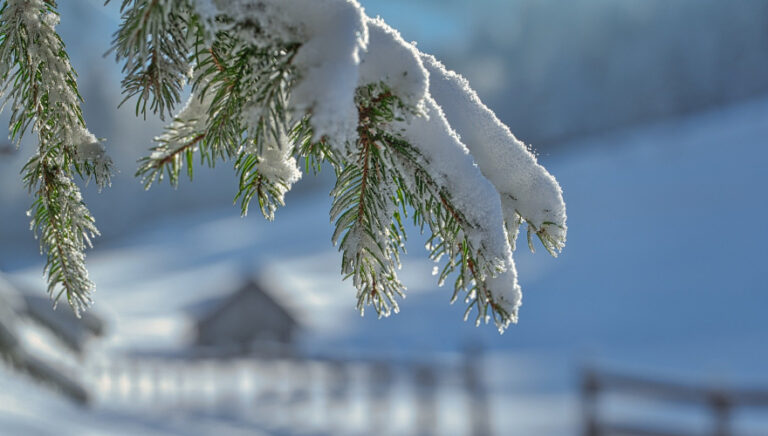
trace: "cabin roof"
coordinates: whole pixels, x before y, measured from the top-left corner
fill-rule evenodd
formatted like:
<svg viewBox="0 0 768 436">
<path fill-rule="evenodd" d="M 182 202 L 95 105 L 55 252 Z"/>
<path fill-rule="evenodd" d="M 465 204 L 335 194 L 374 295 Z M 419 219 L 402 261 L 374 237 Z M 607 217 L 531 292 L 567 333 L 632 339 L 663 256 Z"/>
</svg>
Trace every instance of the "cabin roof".
<svg viewBox="0 0 768 436">
<path fill-rule="evenodd" d="M 295 316 L 279 301 L 274 296 L 262 282 L 257 280 L 247 280 L 234 292 L 226 296 L 212 298 L 196 304 L 189 308 L 196 320 L 198 327 L 203 327 L 212 323 L 216 323 L 219 319 L 224 320 L 230 312 L 241 304 L 252 304 L 253 299 L 248 298 L 254 293 L 261 296 L 259 310 L 268 310 L 276 312 L 293 326 L 297 328 L 300 324 Z M 266 303 L 268 307 L 262 307 Z"/>
</svg>

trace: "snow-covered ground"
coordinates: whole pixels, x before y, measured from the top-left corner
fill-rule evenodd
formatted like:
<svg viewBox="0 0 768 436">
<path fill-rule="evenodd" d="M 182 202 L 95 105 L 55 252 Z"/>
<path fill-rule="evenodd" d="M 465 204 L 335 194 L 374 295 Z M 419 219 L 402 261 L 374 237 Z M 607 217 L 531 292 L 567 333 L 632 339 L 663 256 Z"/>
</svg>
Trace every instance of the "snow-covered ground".
<svg viewBox="0 0 768 436">
<path fill-rule="evenodd" d="M 562 184 L 568 206 L 569 242 L 560 258 L 552 259 L 543 250 L 531 256 L 518 249 L 519 275 L 524 294 L 519 324 L 500 337 L 492 326 L 475 327 L 461 321 L 463 304 L 448 305 L 450 289 L 436 287 L 419 237 L 412 231 L 401 279 L 410 290 L 399 314 L 379 321 L 369 313 L 361 319 L 354 308 L 354 289 L 339 277 L 340 256 L 329 244 L 332 227 L 326 214 L 331 200 L 323 192 L 287 198 L 287 205 L 271 224 L 255 214 L 240 219 L 235 208 L 165 219 L 121 240 L 101 245 L 89 255 L 89 266 L 98 289 L 94 308 L 111 323 L 102 351 L 107 354 L 130 350 L 163 350 L 184 348 L 189 335 L 188 307 L 196 302 L 233 291 L 242 277 L 260 271 L 284 291 L 279 297 L 299 314 L 305 328 L 301 344 L 308 353 L 380 356 L 401 359 L 427 359 L 460 351 L 470 342 L 485 346 L 498 434 L 576 434 L 579 419 L 575 376 L 581 364 L 598 362 L 615 367 L 695 381 L 768 388 L 768 321 L 763 312 L 768 301 L 764 265 L 768 231 L 762 224 L 768 211 L 764 190 L 768 183 L 768 98 L 752 102 L 640 128 L 588 138 L 567 145 L 568 155 L 540 157 Z M 153 431 L 157 434 L 190 434 L 218 421 L 195 419 L 164 420 L 116 411 L 78 409 L 6 372 L 0 378 L 0 428 L 15 434 L 46 434 L 47 424 L 39 422 L 41 410 L 66 434 L 114 434 Z M 13 279 L 42 286 L 39 265 L 12 273 Z"/>
</svg>

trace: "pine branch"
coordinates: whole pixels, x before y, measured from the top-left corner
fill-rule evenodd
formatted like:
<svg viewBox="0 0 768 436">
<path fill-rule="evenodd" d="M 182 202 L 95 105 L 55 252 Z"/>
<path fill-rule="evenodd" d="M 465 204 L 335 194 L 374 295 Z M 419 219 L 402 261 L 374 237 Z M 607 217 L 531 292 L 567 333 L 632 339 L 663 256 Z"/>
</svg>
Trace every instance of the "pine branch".
<svg viewBox="0 0 768 436">
<path fill-rule="evenodd" d="M 239 188 L 234 202 L 240 201 L 242 215 L 247 214 L 250 203 L 255 197 L 263 215 L 271 221 L 277 208 L 284 205 L 284 195 L 300 175 L 291 156 L 294 144 L 307 135 L 308 124 L 300 122 L 293 126 L 287 113 L 286 94 L 294 79 L 290 63 L 298 48 L 296 44 L 281 48 L 264 49 L 248 45 L 225 33 L 220 33 L 211 47 L 206 50 L 196 50 L 196 68 L 198 73 L 193 83 L 193 97 L 164 134 L 157 139 L 160 144 L 153 149 L 149 157 L 142 159 L 137 175 L 142 176 L 146 187 L 167 175 L 171 184 L 177 185 L 182 168 L 186 164 L 188 176 L 192 179 L 194 155 L 199 155 L 202 163 L 214 167 L 216 161 L 236 157 L 235 166 L 239 174 Z M 278 174 L 264 169 L 282 168 L 282 173 Z"/>
<path fill-rule="evenodd" d="M 290 64 L 298 46 L 263 49 L 247 45 L 225 33 L 221 33 L 209 49 L 195 48 L 195 68 L 197 72 L 193 82 L 192 97 L 163 135 L 156 139 L 159 144 L 152 149 L 152 154 L 142 160 L 137 175 L 142 177 L 146 187 L 167 174 L 172 185 L 176 185 L 185 161 L 190 180 L 193 174 L 193 158 L 196 153 L 203 164 L 214 167 L 217 160 L 227 160 L 237 156 L 238 168 L 247 161 L 245 154 L 260 154 L 267 143 L 275 143 L 280 140 L 281 132 L 293 132 L 296 127 L 291 125 L 287 114 L 286 93 L 293 80 Z M 252 198 L 243 192 L 250 184 L 241 184 L 238 198 Z M 245 182 L 247 175 L 241 171 L 241 181 Z M 243 212 L 247 212 L 247 204 L 243 204 Z"/>
<path fill-rule="evenodd" d="M 280 132 L 274 137 L 270 136 L 263 142 L 260 150 L 255 150 L 255 145 L 242 151 L 238 157 L 235 166 L 239 174 L 239 190 L 233 202 L 240 200 L 242 215 L 246 215 L 251 201 L 256 198 L 263 216 L 270 221 L 274 219 L 274 215 L 277 208 L 285 205 L 284 196 L 291 187 L 301 176 L 294 153 L 296 149 L 295 145 L 303 137 L 311 136 L 311 133 L 303 129 L 307 127 L 307 123 L 299 123 L 291 132 Z"/>
<path fill-rule="evenodd" d="M 84 250 L 91 245 L 91 238 L 98 234 L 92 217 L 82 201 L 81 194 L 73 179 L 74 173 L 86 178 L 94 178 L 101 187 L 109 184 L 111 162 L 96 138 L 86 129 L 80 108 L 81 98 L 77 88 L 76 75 L 70 64 L 63 43 L 54 29 L 59 20 L 52 0 L 32 0 L 23 2 L 5 2 L 0 10 L 0 69 L 3 93 L 6 101 L 12 101 L 10 128 L 12 138 L 18 145 L 30 126 L 38 135 L 37 152 L 23 168 L 25 185 L 36 197 L 29 213 L 32 217 L 31 227 L 40 239 L 41 249 L 47 256 L 45 270 L 48 276 L 48 293 L 57 300 L 63 293 L 77 314 L 88 306 L 93 285 L 89 279 L 84 263 Z"/>
<path fill-rule="evenodd" d="M 118 62 L 124 61 L 123 72 L 125 76 L 122 83 L 124 98 L 120 105 L 137 96 L 135 111 L 146 118 L 148 105 L 151 112 L 159 114 L 161 118 L 171 114 L 175 105 L 179 102 L 182 90 L 190 67 L 188 56 L 190 49 L 188 39 L 196 36 L 197 26 L 188 20 L 190 7 L 186 0 L 124 0 L 121 6 L 122 22 L 119 30 L 115 33 L 112 48 Z"/>
<path fill-rule="evenodd" d="M 496 303 L 486 283 L 487 279 L 497 273 L 496 264 L 493 260 L 485 258 L 483 250 L 473 246 L 466 236 L 474 226 L 453 205 L 447 192 L 443 192 L 426 170 L 419 170 L 415 173 L 416 185 L 422 187 L 420 193 L 411 192 L 405 183 L 402 187 L 409 205 L 418 211 L 414 216 L 414 222 L 422 229 L 426 226 L 430 229 L 431 235 L 427 244 L 431 259 L 437 262 L 444 257 L 448 258 L 439 275 L 438 283 L 442 285 L 451 274 L 457 273 L 451 302 L 455 302 L 461 292 L 466 293 L 465 303 L 469 303 L 465 315 L 466 321 L 473 307 L 477 309 L 476 324 L 488 320 L 488 316 L 492 315 L 497 324 L 501 323 L 506 325 L 511 316 Z"/>
<path fill-rule="evenodd" d="M 443 283 L 451 274 L 456 273 L 452 303 L 462 291 L 467 294 L 465 300 L 468 304 L 465 314 L 465 320 L 473 308 L 477 309 L 476 324 L 493 319 L 496 325 L 503 329 L 516 318 L 516 314 L 510 313 L 494 298 L 487 280 L 500 272 L 498 260 L 487 258 L 482 247 L 474 247 L 467 237 L 480 224 L 470 222 L 452 202 L 450 193 L 434 179 L 427 168 L 425 159 L 412 145 L 390 132 L 389 124 L 397 118 L 396 114 L 408 111 L 399 100 L 391 95 L 383 84 L 367 88 L 376 96 L 372 101 L 385 103 L 379 107 L 379 113 L 383 114 L 376 126 L 377 141 L 386 151 L 392 178 L 396 186 L 396 191 L 392 197 L 392 202 L 401 208 L 403 216 L 407 216 L 407 207 L 412 209 L 414 223 L 423 231 L 427 226 L 431 233 L 426 246 L 430 252 L 430 258 L 437 262 L 444 257 L 448 259 L 439 276 L 439 284 Z M 366 132 L 361 132 L 361 138 L 370 137 Z M 361 114 L 368 113 L 361 110 Z"/>
<path fill-rule="evenodd" d="M 77 314 L 91 304 L 90 292 L 93 287 L 84 264 L 84 250 L 91 247 L 91 239 L 99 234 L 89 213 L 82 201 L 78 187 L 60 171 L 49 169 L 52 165 L 41 165 L 43 181 L 40 185 L 35 202 L 30 212 L 33 217 L 31 226 L 41 243 L 42 250 L 48 253 L 45 268 L 49 280 L 48 291 L 57 301 L 63 293 Z M 34 158 L 28 165 L 35 165 Z"/>
<path fill-rule="evenodd" d="M 451 302 L 455 302 L 461 292 L 466 294 L 465 301 L 468 305 L 464 316 L 467 320 L 473 308 L 477 309 L 476 324 L 492 319 L 501 330 L 515 319 L 516 315 L 508 312 L 493 296 L 487 281 L 499 272 L 496 260 L 486 258 L 483 250 L 474 246 L 467 238 L 475 224 L 469 222 L 464 216 L 452 203 L 449 193 L 443 190 L 427 171 L 420 166 L 418 153 L 406 143 L 394 137 L 388 138 L 394 150 L 398 150 L 399 166 L 414 167 L 412 184 L 401 179 L 399 183 L 405 203 L 414 209 L 414 223 L 423 230 L 427 226 L 431 233 L 427 246 L 432 260 L 439 262 L 443 257 L 447 259 L 439 275 L 438 282 L 441 286 L 451 274 L 456 274 Z M 417 186 L 415 190 L 409 186 Z"/>
<path fill-rule="evenodd" d="M 382 83 L 358 89 L 359 121 L 357 154 L 338 171 L 336 185 L 331 193 L 334 198 L 330 216 L 337 226 L 332 239 L 335 245 L 341 237 L 342 272 L 352 279 L 358 290 L 358 310 L 363 311 L 365 304 L 371 304 L 381 317 L 398 310 L 396 296 L 403 296 L 404 287 L 397 278 L 396 271 L 399 266 L 399 251 L 404 250 L 405 232 L 401 221 L 411 208 L 415 225 L 423 230 L 428 227 L 431 234 L 427 245 L 432 259 L 438 261 L 445 256 L 448 260 L 438 278 L 441 285 L 451 274 L 456 273 L 452 302 L 461 291 L 467 294 L 465 320 L 473 308 L 477 309 L 476 323 L 493 318 L 500 328 L 506 327 L 515 316 L 506 311 L 495 299 L 487 283 L 488 279 L 499 272 L 497 259 L 487 259 L 481 247 L 473 247 L 467 236 L 477 224 L 471 223 L 452 202 L 450 194 L 436 182 L 425 165 L 424 159 L 413 146 L 390 132 L 390 124 L 406 114 L 415 114 L 415 109 L 406 107 Z"/>
<path fill-rule="evenodd" d="M 394 107 L 402 104 L 388 90 L 375 86 L 361 87 L 357 94 L 358 116 L 358 142 L 356 155 L 337 169 L 337 182 L 331 194 L 335 198 L 331 210 L 331 218 L 336 227 L 332 240 L 342 252 L 342 273 L 352 278 L 357 290 L 358 310 L 363 314 L 365 305 L 372 305 L 380 317 L 399 312 L 397 297 L 404 297 L 405 287 L 399 280 L 395 271 L 400 268 L 399 252 L 404 252 L 406 235 L 398 208 L 400 200 L 394 180 L 398 177 L 390 163 L 390 152 L 386 146 L 380 126 L 391 121 L 395 115 Z"/>
<path fill-rule="evenodd" d="M 358 310 L 372 304 L 381 317 L 398 310 L 397 298 L 405 289 L 396 276 L 406 237 L 402 221 L 411 213 L 415 225 L 430 232 L 427 247 L 433 260 L 444 262 L 438 283 L 455 274 L 453 301 L 463 292 L 468 305 L 466 316 L 477 307 L 477 322 L 494 320 L 500 330 L 516 319 L 520 293 L 511 251 L 522 223 L 527 221 L 529 246 L 535 234 L 554 256 L 565 242 L 565 209 L 559 184 L 479 100 L 467 84 L 407 42 L 381 20 L 367 18 L 357 3 L 343 0 L 304 3 L 301 15 L 283 2 L 211 2 L 160 0 L 121 0 L 122 22 L 112 44 L 117 60 L 124 62 L 123 103 L 136 96 L 136 114 L 170 114 L 189 80 L 192 94 L 136 171 L 147 188 L 166 177 L 176 187 L 184 169 L 191 180 L 195 157 L 212 168 L 219 161 L 233 161 L 240 181 L 235 199 L 244 215 L 254 199 L 265 217 L 272 220 L 286 193 L 301 176 L 296 159 L 318 172 L 327 161 L 337 174 L 331 217 L 337 226 L 332 239 L 342 253 L 342 271 L 357 287 Z M 97 139 L 84 126 L 74 72 L 54 28 L 57 21 L 53 0 L 5 1 L 0 12 L 0 91 L 12 102 L 11 137 L 18 142 L 30 127 L 39 135 L 38 153 L 24 168 L 26 185 L 36 196 L 32 226 L 48 256 L 49 292 L 60 289 L 77 310 L 88 304 L 91 286 L 83 264 L 84 250 L 98 233 L 72 179 L 75 173 L 108 185 L 110 163 Z M 505 171 L 509 166 L 521 169 L 510 182 Z M 488 125 L 493 133 L 477 128 Z"/>
<path fill-rule="evenodd" d="M 399 230 L 403 227 L 394 225 L 395 215 L 393 204 L 395 198 L 388 169 L 384 166 L 382 152 L 374 137 L 369 134 L 367 125 L 360 126 L 360 148 L 356 161 L 348 162 L 338 175 L 337 182 L 331 194 L 335 198 L 331 210 L 331 219 L 335 221 L 336 229 L 332 239 L 342 253 L 342 273 L 352 278 L 357 289 L 358 309 L 362 313 L 366 304 L 372 304 L 380 316 L 388 316 L 392 311 L 399 312 L 396 296 L 403 297 L 404 286 L 399 281 L 395 271 L 400 266 L 398 250 L 404 250 L 404 234 Z"/>
<path fill-rule="evenodd" d="M 143 158 L 139 161 L 140 165 L 135 176 L 141 176 L 146 190 L 149 189 L 155 180 L 162 180 L 166 172 L 171 186 L 177 186 L 179 179 L 179 175 L 186 159 L 187 168 L 192 168 L 194 156 L 194 151 L 197 146 L 205 137 L 205 133 L 199 133 L 181 145 L 176 148 L 170 149 L 161 145 L 152 149 L 152 156 Z M 192 173 L 190 169 L 189 174 L 190 179 L 192 179 Z"/>
</svg>

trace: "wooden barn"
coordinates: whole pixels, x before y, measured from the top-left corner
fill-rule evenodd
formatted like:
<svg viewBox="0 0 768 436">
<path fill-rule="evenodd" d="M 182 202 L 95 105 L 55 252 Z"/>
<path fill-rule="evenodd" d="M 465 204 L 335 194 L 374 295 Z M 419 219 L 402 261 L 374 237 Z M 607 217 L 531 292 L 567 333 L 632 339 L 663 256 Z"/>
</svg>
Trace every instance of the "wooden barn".
<svg viewBox="0 0 768 436">
<path fill-rule="evenodd" d="M 233 354 L 243 354 L 259 352 L 282 352 L 290 350 L 295 335 L 299 328 L 299 324 L 293 314 L 282 304 L 278 301 L 262 282 L 250 280 L 233 293 L 210 303 L 198 316 L 195 323 L 194 345 L 202 350 L 215 353 Z"/>
</svg>

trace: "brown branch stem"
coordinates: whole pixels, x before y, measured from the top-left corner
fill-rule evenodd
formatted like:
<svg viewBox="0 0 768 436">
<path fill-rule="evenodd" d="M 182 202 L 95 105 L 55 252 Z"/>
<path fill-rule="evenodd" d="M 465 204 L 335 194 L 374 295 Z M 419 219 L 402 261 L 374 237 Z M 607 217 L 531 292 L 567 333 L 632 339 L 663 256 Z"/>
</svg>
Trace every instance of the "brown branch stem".
<svg viewBox="0 0 768 436">
<path fill-rule="evenodd" d="M 205 138 L 206 134 L 204 133 L 199 134 L 189 142 L 180 147 L 167 156 L 156 162 L 153 166 L 155 168 L 159 168 L 169 163 L 179 154 L 185 152 L 189 148 L 194 146 L 198 143 Z"/>
</svg>

